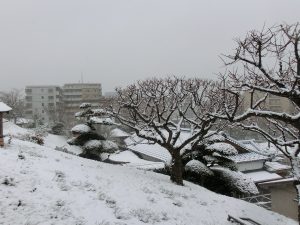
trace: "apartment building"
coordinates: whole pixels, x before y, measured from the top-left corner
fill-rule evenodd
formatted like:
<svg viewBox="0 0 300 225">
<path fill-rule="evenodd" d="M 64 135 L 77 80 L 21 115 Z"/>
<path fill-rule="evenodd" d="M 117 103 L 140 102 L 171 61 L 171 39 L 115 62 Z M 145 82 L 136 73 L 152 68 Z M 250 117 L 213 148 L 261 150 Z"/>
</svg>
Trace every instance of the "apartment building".
<svg viewBox="0 0 300 225">
<path fill-rule="evenodd" d="M 274 95 L 268 95 L 266 99 L 261 106 L 264 109 L 276 112 L 280 112 L 293 113 L 295 109 L 295 107 L 292 103 L 288 98 L 279 97 Z M 247 91 L 244 95 L 243 104 L 242 110 L 247 110 L 245 109 L 249 108 L 251 100 L 251 94 L 248 92 Z M 253 96 L 253 101 L 254 103 L 265 96 L 265 93 L 259 92 L 255 92 Z"/>
<path fill-rule="evenodd" d="M 68 117 L 73 117 L 74 119 L 74 114 L 79 111 L 79 107 L 81 103 L 88 102 L 95 106 L 98 106 L 102 99 L 102 91 L 101 84 L 99 83 L 70 83 L 68 84 L 64 84 L 63 89 L 62 87 L 65 113 Z"/>
<path fill-rule="evenodd" d="M 26 109 L 25 113 L 27 118 L 33 119 L 37 123 L 48 123 L 52 121 L 58 120 L 59 117 L 58 112 L 60 112 L 62 105 L 62 91 L 60 87 L 56 86 L 40 85 L 42 86 L 26 86 L 25 91 L 26 96 L 25 99 Z"/>
</svg>

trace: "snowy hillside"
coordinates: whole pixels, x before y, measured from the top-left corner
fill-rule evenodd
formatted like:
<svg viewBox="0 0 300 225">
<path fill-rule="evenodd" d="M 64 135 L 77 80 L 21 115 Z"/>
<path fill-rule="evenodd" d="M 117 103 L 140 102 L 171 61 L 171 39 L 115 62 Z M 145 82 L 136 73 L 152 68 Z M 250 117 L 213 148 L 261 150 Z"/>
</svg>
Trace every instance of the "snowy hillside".
<svg viewBox="0 0 300 225">
<path fill-rule="evenodd" d="M 203 188 L 187 182 L 183 187 L 172 184 L 167 176 L 124 166 L 107 164 L 82 158 L 54 150 L 50 145 L 46 147 L 13 138 L 11 144 L 7 144 L 8 138 L 6 138 L 6 147 L 0 150 L 0 224 L 7 225 L 35 225 L 39 224 L 68 225 L 126 225 L 149 224 L 174 225 L 207 225 L 232 224 L 226 220 L 228 215 L 248 217 L 264 225 L 279 225 L 296 224 L 296 222 L 274 213 L 245 202 L 213 193 Z M 27 131 L 12 128 L 6 132 L 13 134 Z"/>
</svg>

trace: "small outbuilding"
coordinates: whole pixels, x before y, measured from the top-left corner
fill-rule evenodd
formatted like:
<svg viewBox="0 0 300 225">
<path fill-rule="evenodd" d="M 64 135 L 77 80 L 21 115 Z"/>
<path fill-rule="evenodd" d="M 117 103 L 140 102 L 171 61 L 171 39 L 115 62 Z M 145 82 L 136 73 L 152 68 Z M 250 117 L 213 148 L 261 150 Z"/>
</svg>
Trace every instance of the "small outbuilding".
<svg viewBox="0 0 300 225">
<path fill-rule="evenodd" d="M 0 102 L 0 147 L 3 147 L 4 146 L 3 131 L 3 114 L 6 113 L 10 113 L 8 112 L 12 110 L 12 108 L 11 108 L 4 103 L 2 102 Z"/>
</svg>

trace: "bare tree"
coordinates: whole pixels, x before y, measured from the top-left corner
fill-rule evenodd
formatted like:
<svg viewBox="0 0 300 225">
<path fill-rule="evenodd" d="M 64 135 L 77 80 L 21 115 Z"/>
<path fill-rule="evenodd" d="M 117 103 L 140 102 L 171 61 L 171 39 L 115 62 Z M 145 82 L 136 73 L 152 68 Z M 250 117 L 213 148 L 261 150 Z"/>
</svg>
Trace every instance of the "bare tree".
<svg viewBox="0 0 300 225">
<path fill-rule="evenodd" d="M 7 92 L 0 92 L 0 100 L 4 102 L 12 108 L 12 110 L 10 114 L 8 116 L 9 119 L 14 119 L 14 123 L 18 122 L 17 121 L 17 118 L 22 117 L 24 114 L 25 109 L 24 100 L 24 96 L 21 90 L 15 89 L 13 89 Z"/>
<path fill-rule="evenodd" d="M 298 217 L 300 222 L 300 172 L 299 168 L 300 138 L 300 55 L 299 51 L 300 33 L 300 25 L 299 23 L 292 25 L 285 24 L 258 31 L 250 31 L 243 40 L 237 40 L 237 47 L 235 53 L 231 55 L 225 55 L 223 58 L 226 65 L 229 66 L 229 72 L 222 76 L 224 83 L 224 100 L 229 95 L 235 99 L 235 107 L 231 108 L 225 107 L 226 111 L 226 116 L 222 116 L 215 114 L 219 118 L 227 119 L 246 130 L 255 131 L 271 142 L 290 160 L 295 181 L 294 183 L 298 196 Z M 270 96 L 274 96 L 279 97 L 291 102 L 293 110 L 286 110 L 279 111 L 271 110 L 267 101 Z M 262 127 L 252 121 L 251 118 L 261 118 L 266 120 L 271 127 L 267 128 Z M 246 108 L 241 111 L 241 107 L 245 93 L 250 93 L 250 99 Z M 270 132 L 270 129 L 275 129 L 277 132 Z M 254 96 L 258 94 L 259 98 Z"/>
<path fill-rule="evenodd" d="M 182 185 L 183 181 L 182 175 L 183 171 L 182 160 L 181 156 L 186 149 L 191 149 L 195 146 L 206 136 L 214 132 L 209 132 L 216 123 L 217 118 L 208 115 L 209 112 L 219 112 L 222 107 L 221 102 L 217 96 L 220 94 L 219 83 L 212 81 L 197 79 L 185 79 L 174 77 L 163 79 L 149 79 L 144 81 L 140 81 L 123 89 L 121 88 L 117 89 L 117 98 L 115 104 L 111 109 L 111 114 L 122 124 L 134 130 L 137 136 L 147 140 L 153 144 L 157 144 L 168 150 L 171 155 L 172 159 L 170 167 L 171 180 L 177 184 Z M 190 133 L 189 137 L 183 140 L 180 138 L 183 126 L 190 128 Z"/>
</svg>

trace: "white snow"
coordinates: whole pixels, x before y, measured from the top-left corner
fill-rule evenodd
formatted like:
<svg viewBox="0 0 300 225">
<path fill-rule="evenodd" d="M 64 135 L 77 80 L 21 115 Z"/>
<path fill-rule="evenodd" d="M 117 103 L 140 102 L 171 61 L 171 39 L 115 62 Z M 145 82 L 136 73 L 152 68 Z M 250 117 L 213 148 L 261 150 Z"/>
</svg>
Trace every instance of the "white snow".
<svg viewBox="0 0 300 225">
<path fill-rule="evenodd" d="M 201 162 L 197 160 L 194 160 L 194 159 L 190 161 L 185 165 L 185 170 L 188 171 L 194 172 L 200 174 L 209 175 L 213 175 L 213 173 L 206 165 Z"/>
<path fill-rule="evenodd" d="M 90 103 L 83 103 L 78 107 L 81 108 L 87 108 L 92 106 L 92 104 Z"/>
<path fill-rule="evenodd" d="M 110 135 L 112 137 L 124 137 L 122 138 L 128 137 L 131 135 L 126 132 L 118 128 L 114 128 L 116 129 L 111 130 Z"/>
<path fill-rule="evenodd" d="M 275 173 L 270 173 L 266 171 L 256 171 L 254 172 L 244 173 L 246 176 L 250 178 L 256 183 L 268 181 L 280 179 L 282 178 L 281 176 Z"/>
<path fill-rule="evenodd" d="M 12 108 L 5 104 L 6 103 L 0 102 L 0 112 L 7 112 L 12 110 Z"/>
<path fill-rule="evenodd" d="M 102 141 L 98 140 L 90 140 L 88 141 L 84 144 L 83 148 L 88 150 L 90 149 L 101 148 L 102 146 Z"/>
<path fill-rule="evenodd" d="M 75 126 L 71 129 L 71 132 L 82 134 L 87 133 L 91 131 L 91 128 L 85 124 L 79 124 Z"/>
<path fill-rule="evenodd" d="M 226 168 L 218 167 L 213 167 L 212 170 L 221 174 L 223 178 L 224 179 L 229 183 L 233 183 L 236 188 L 240 191 L 244 193 L 248 192 L 248 194 L 259 194 L 258 190 L 256 186 L 253 182 L 252 179 L 246 176 L 243 173 L 239 172 L 232 171 Z"/>
<path fill-rule="evenodd" d="M 268 171 L 270 172 L 274 172 L 278 171 L 287 170 L 291 169 L 291 167 L 287 165 L 282 164 L 278 162 L 265 162 L 265 166 Z"/>
<path fill-rule="evenodd" d="M 251 152 L 247 153 L 241 153 L 237 155 L 229 156 L 226 157 L 232 160 L 237 163 L 247 162 L 256 161 L 265 161 L 270 158 L 269 157 L 255 153 L 256 152 Z"/>
<path fill-rule="evenodd" d="M 114 161 L 121 162 L 127 162 L 128 164 L 123 165 L 137 168 L 142 169 L 151 170 L 156 169 L 160 169 L 165 167 L 165 164 L 161 162 L 153 162 L 141 159 L 137 155 L 130 151 L 122 151 L 122 152 L 115 154 L 111 154 L 109 158 Z"/>
<path fill-rule="evenodd" d="M 11 144 L 7 143 L 9 137 L 5 137 L 5 148 L 0 149 L 0 224 L 7 225 L 29 224 L 62 225 L 76 224 L 93 225 L 139 225 L 143 224 L 174 225 L 206 225 L 210 224 L 227 225 L 232 224 L 227 219 L 228 214 L 238 217 L 248 217 L 263 225 L 293 225 L 298 223 L 290 219 L 246 202 L 213 193 L 202 187 L 186 182 L 184 186 L 178 186 L 170 182 L 169 177 L 163 175 L 124 166 L 112 165 L 82 158 L 54 150 L 51 148 L 24 141 L 13 139 Z"/>
<path fill-rule="evenodd" d="M 237 155 L 238 153 L 238 151 L 230 144 L 228 144 L 223 142 L 219 142 L 217 143 L 212 144 L 208 146 L 207 145 L 207 150 L 209 150 L 217 152 L 222 154 L 225 155 L 229 156 L 230 155 Z"/>
<path fill-rule="evenodd" d="M 78 146 L 73 145 L 69 145 L 67 142 L 67 137 L 59 135 L 47 134 L 44 138 L 44 146 L 49 147 L 54 149 L 58 149 L 65 150 L 74 154 L 77 155 L 81 153 L 82 153 L 82 149 Z"/>
<path fill-rule="evenodd" d="M 15 136 L 20 137 L 18 136 L 29 134 L 33 134 L 34 132 L 30 130 L 23 128 L 19 127 L 19 126 L 14 124 L 14 123 L 7 121 L 3 123 L 3 132 L 4 136 L 11 135 L 11 136 Z"/>
<path fill-rule="evenodd" d="M 110 151 L 114 152 L 114 151 L 118 150 L 118 145 L 112 141 L 107 140 L 103 140 L 102 142 L 102 146 L 104 151 Z"/>
<path fill-rule="evenodd" d="M 91 123 L 96 124 L 111 125 L 115 125 L 115 124 L 111 118 L 101 118 L 94 116 L 95 117 L 91 117 L 89 120 Z"/>
</svg>

